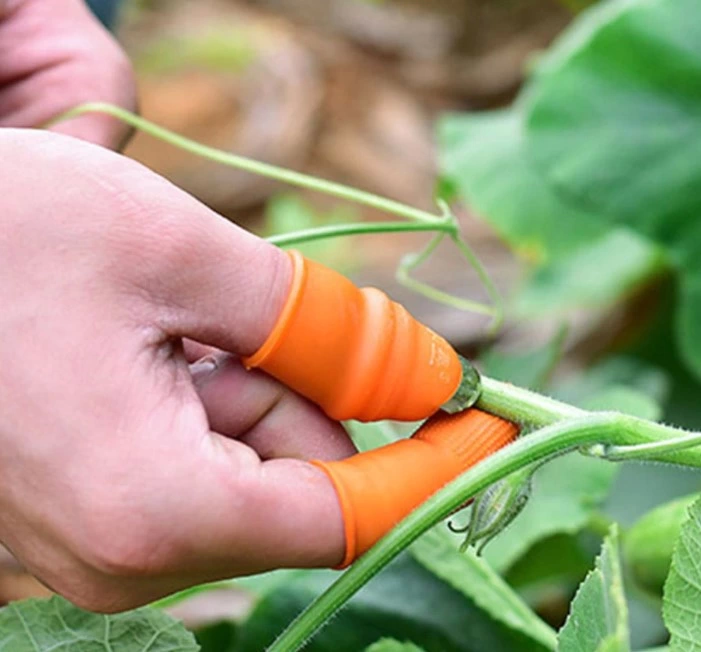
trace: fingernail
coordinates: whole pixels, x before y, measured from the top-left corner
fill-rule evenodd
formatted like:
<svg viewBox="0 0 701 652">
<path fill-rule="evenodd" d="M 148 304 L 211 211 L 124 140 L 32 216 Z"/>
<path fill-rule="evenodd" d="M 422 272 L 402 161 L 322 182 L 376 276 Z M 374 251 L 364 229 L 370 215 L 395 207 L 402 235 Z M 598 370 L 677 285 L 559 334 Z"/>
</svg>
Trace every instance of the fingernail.
<svg viewBox="0 0 701 652">
<path fill-rule="evenodd" d="M 211 356 L 207 356 L 190 365 L 190 372 L 194 382 L 197 384 L 202 382 L 208 378 L 218 367 L 216 359 Z"/>
</svg>

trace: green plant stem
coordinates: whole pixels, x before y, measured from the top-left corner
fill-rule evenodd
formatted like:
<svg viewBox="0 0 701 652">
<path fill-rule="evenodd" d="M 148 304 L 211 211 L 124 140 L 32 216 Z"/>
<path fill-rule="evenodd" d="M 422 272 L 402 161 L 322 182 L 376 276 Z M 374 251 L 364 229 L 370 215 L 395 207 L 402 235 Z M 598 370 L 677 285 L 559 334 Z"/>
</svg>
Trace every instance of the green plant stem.
<svg viewBox="0 0 701 652">
<path fill-rule="evenodd" d="M 173 132 L 117 106 L 105 103 L 91 102 L 72 108 L 49 122 L 47 126 L 91 113 L 99 113 L 109 115 L 133 127 L 191 153 L 214 161 L 295 186 L 324 193 L 328 195 L 358 203 L 420 223 L 434 224 L 441 221 L 441 217 L 374 194 L 322 179 L 237 155 L 204 145 Z"/>
<path fill-rule="evenodd" d="M 650 441 L 651 432 L 637 432 L 629 426 L 639 420 L 616 413 L 585 413 L 585 415 L 550 425 L 537 432 L 522 438 L 481 462 L 440 491 L 414 511 L 360 559 L 289 626 L 271 647 L 269 652 L 291 652 L 296 650 L 334 614 L 342 605 L 406 547 L 424 532 L 449 515 L 468 499 L 509 474 L 531 463 L 587 445 L 598 443 L 629 445 Z M 692 461 L 693 465 L 701 467 L 701 454 Z"/>
<path fill-rule="evenodd" d="M 363 222 L 323 226 L 270 236 L 266 239 L 273 244 L 282 247 L 295 245 L 321 239 L 354 235 L 377 233 L 408 232 L 432 232 L 449 233 L 453 231 L 453 225 L 443 221 L 437 221 L 433 223 L 393 222 Z"/>
<path fill-rule="evenodd" d="M 649 459 L 653 456 L 657 456 L 661 454 L 683 451 L 695 447 L 701 446 L 701 433 L 690 433 L 673 440 L 626 446 L 604 445 L 596 445 L 588 450 L 587 454 L 613 461 L 622 461 L 640 459 Z"/>
<path fill-rule="evenodd" d="M 596 456 L 615 461 L 626 459 L 643 459 L 690 466 L 701 466 L 701 433 L 688 432 L 682 429 L 618 413 L 610 413 L 617 415 L 617 427 L 629 430 L 634 440 L 625 442 L 610 442 L 603 440 L 597 443 Z M 586 417 L 592 418 L 603 413 L 592 413 L 528 390 L 486 377 L 482 377 L 482 392 L 475 406 L 516 423 L 539 428 L 558 422 L 564 423 Z M 585 451 L 591 453 L 591 447 Z"/>
<path fill-rule="evenodd" d="M 576 418 L 588 415 L 586 411 L 550 398 L 538 393 L 483 376 L 481 380 L 482 391 L 479 399 L 476 404 L 479 408 L 507 419 L 527 426 L 542 427 L 564 419 Z"/>
<path fill-rule="evenodd" d="M 436 234 L 420 253 L 410 254 L 404 256 L 397 275 L 399 277 L 403 273 L 407 273 L 419 266 L 428 259 L 442 241 L 444 237 L 444 234 Z"/>
<path fill-rule="evenodd" d="M 606 446 L 638 446 L 644 444 L 677 441 L 683 438 L 688 440 L 689 434 L 679 429 L 614 412 L 590 413 L 527 390 L 483 377 L 483 392 L 477 406 L 510 420 L 542 427 L 538 431 L 523 437 L 475 466 L 437 493 L 413 512 L 362 557 L 335 583 L 295 620 L 270 648 L 271 652 L 290 652 L 297 649 L 349 599 L 401 551 L 424 532 L 449 515 L 471 497 L 520 468 L 574 450 L 598 444 Z M 700 448 L 677 451 L 666 449 L 650 454 L 649 459 L 701 468 L 701 452 Z"/>
<path fill-rule="evenodd" d="M 594 428 L 600 424 L 587 419 L 572 425 L 564 434 L 559 424 L 516 442 L 480 463 L 444 488 L 415 510 L 346 571 L 342 576 L 295 619 L 269 649 L 269 652 L 295 652 L 353 595 L 404 549 L 424 532 L 448 515 L 470 497 L 527 463 L 549 455 L 563 447 L 562 436 L 574 432 L 580 434 L 582 442 L 586 440 L 583 434 L 591 436 Z"/>
</svg>

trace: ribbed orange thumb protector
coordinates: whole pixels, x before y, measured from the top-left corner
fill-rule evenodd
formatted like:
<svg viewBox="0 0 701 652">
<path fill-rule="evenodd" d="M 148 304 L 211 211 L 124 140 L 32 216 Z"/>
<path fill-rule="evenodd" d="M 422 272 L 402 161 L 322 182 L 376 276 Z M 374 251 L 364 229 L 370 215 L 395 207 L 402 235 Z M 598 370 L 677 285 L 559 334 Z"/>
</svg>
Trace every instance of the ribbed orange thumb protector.
<svg viewBox="0 0 701 652">
<path fill-rule="evenodd" d="M 414 509 L 449 482 L 475 464 L 514 440 L 518 434 L 518 428 L 515 424 L 476 409 L 472 409 L 453 415 L 441 412 L 430 419 L 410 438 L 339 461 L 326 462 L 316 461 L 311 462 L 324 471 L 330 479 L 337 493 L 344 521 L 346 545 L 345 556 L 339 568 L 345 567 L 365 552 Z"/>
<path fill-rule="evenodd" d="M 297 252 L 290 252 L 293 268 L 293 280 L 287 301 L 275 326 L 260 349 L 242 362 L 249 368 L 260 368 L 321 407 L 333 419 L 369 421 L 387 419 L 413 421 L 427 418 L 453 396 L 462 378 L 462 368 L 458 356 L 445 340 L 417 321 L 400 305 L 375 288 L 359 288 L 341 274 L 305 258 Z"/>
</svg>

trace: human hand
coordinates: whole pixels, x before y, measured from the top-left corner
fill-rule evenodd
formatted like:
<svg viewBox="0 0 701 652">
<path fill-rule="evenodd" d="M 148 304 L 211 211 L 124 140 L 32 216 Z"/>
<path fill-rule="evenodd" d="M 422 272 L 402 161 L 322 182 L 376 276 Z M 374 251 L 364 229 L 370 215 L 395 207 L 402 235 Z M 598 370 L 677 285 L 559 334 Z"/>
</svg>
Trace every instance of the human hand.
<svg viewBox="0 0 701 652">
<path fill-rule="evenodd" d="M 114 40 L 92 15 L 81 0 L 0 0 L 0 127 L 37 127 L 66 110 L 88 101 L 110 102 L 132 110 L 136 104 L 136 93 L 131 67 L 127 58 Z M 87 115 L 68 123 L 56 125 L 53 129 L 110 148 L 118 148 L 126 138 L 129 130 L 112 117 Z"/>
<path fill-rule="evenodd" d="M 0 539 L 35 576 L 77 604 L 93 610 L 114 611 L 134 607 L 195 583 L 288 566 L 335 566 L 344 556 L 343 522 L 334 489 L 324 473 L 304 459 L 341 460 L 356 451 L 340 425 L 324 416 L 319 409 L 260 372 L 244 372 L 236 357 L 255 353 L 273 326 L 287 295 L 291 271 L 289 259 L 281 251 L 226 221 L 139 164 L 92 145 L 44 131 L 0 129 L 0 159 L 13 161 L 0 179 L 0 385 Z M 188 368 L 181 342 L 186 337 L 234 354 L 215 353 L 216 369 L 207 360 Z"/>
</svg>

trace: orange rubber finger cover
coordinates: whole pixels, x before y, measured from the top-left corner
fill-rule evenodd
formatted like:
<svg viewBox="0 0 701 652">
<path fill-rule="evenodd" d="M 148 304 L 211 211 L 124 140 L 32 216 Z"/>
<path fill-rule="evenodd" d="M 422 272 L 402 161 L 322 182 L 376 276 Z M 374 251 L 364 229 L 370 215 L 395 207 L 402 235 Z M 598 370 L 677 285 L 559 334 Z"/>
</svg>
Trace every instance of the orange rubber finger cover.
<svg viewBox="0 0 701 652">
<path fill-rule="evenodd" d="M 298 252 L 289 252 L 294 266 L 293 280 L 289 296 L 275 327 L 261 348 L 242 362 L 249 368 L 260 368 L 320 406 L 330 417 L 340 420 L 354 419 L 364 421 L 387 419 L 410 421 L 423 419 L 434 413 L 453 395 L 460 383 L 462 371 L 458 356 L 445 340 L 417 321 L 402 307 L 375 288 L 359 288 L 341 274 L 305 258 Z"/>
<path fill-rule="evenodd" d="M 327 474 L 337 493 L 344 521 L 346 544 L 345 557 L 339 568 L 345 567 L 365 552 L 414 509 L 441 488 L 469 468 L 514 440 L 518 434 L 518 428 L 515 424 L 476 409 L 451 415 L 441 412 L 429 420 L 410 438 L 339 461 L 326 462 L 316 461 L 311 462 Z"/>
</svg>

